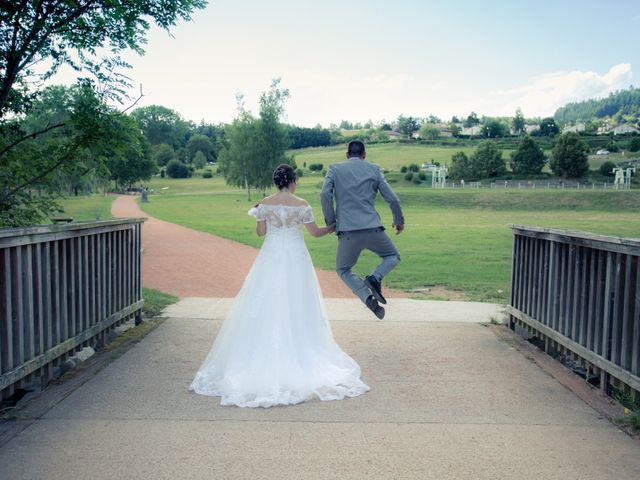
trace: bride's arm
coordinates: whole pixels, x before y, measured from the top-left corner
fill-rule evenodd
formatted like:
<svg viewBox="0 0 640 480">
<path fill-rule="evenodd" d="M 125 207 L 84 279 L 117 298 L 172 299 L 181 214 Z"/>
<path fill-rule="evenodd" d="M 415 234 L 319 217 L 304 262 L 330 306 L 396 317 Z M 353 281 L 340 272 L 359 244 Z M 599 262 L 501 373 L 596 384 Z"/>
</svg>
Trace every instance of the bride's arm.
<svg viewBox="0 0 640 480">
<path fill-rule="evenodd" d="M 256 228 L 256 232 L 259 237 L 264 236 L 266 233 L 266 220 L 258 220 L 257 223 Z"/>
<path fill-rule="evenodd" d="M 330 225 L 325 227 L 318 227 L 314 221 L 309 223 L 303 223 L 311 235 L 315 237 L 320 237 L 332 232 L 335 231 L 335 224 Z"/>
</svg>

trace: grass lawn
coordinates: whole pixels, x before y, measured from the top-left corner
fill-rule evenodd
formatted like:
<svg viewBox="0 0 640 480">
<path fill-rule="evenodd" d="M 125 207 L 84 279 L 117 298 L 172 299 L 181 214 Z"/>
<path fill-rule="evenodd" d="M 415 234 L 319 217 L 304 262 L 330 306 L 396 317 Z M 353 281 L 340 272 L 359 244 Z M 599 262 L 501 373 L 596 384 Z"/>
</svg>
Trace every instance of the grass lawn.
<svg viewBox="0 0 640 480">
<path fill-rule="evenodd" d="M 65 211 L 55 217 L 69 217 L 76 221 L 84 221 L 103 220 L 112 218 L 111 211 L 111 206 L 116 197 L 111 195 L 108 196 L 97 194 L 88 196 L 66 197 L 60 203 Z"/>
<path fill-rule="evenodd" d="M 627 237 L 640 237 L 640 191 L 554 191 L 434 190 L 422 187 L 396 186 L 396 190 L 402 201 L 407 221 L 407 231 L 395 238 L 403 262 L 384 280 L 387 285 L 407 290 L 438 285 L 465 292 L 471 300 L 506 302 L 508 298 L 512 236 L 508 224 L 525 224 L 585 231 Z M 157 179 L 149 184 L 158 194 L 150 195 L 150 202 L 141 206 L 145 211 L 155 217 L 259 247 L 263 241 L 254 234 L 254 221 L 246 212 L 261 196 L 256 194 L 250 203 L 244 191 L 225 187 L 222 178 L 211 179 L 196 178 L 181 180 Z M 307 243 L 315 265 L 328 270 L 334 269 L 336 236 L 315 239 L 307 235 Z M 318 220 L 322 218 L 319 202 L 321 178 L 303 177 L 297 193 L 309 201 Z M 372 255 L 364 254 L 358 267 L 360 274 L 368 273 L 377 259 Z M 390 225 L 390 212 L 382 200 L 379 209 L 385 225 Z"/>
</svg>

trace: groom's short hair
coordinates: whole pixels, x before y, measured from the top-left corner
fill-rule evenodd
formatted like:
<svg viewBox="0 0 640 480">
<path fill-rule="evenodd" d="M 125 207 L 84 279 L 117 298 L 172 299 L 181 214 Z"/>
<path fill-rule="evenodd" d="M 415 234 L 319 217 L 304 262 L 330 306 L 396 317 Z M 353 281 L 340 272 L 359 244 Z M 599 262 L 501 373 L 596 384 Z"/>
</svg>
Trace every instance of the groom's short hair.
<svg viewBox="0 0 640 480">
<path fill-rule="evenodd" d="M 353 140 L 355 141 L 351 141 L 348 145 L 348 155 L 351 157 L 361 157 L 365 152 L 365 146 L 363 142 L 358 140 Z"/>
</svg>

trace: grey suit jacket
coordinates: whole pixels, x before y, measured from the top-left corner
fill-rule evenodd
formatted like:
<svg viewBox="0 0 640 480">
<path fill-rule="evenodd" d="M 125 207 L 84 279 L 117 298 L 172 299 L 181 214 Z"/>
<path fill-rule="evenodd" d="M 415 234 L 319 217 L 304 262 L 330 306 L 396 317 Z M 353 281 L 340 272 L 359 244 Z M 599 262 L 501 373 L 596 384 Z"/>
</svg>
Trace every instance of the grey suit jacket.
<svg viewBox="0 0 640 480">
<path fill-rule="evenodd" d="M 336 232 L 370 229 L 382 226 L 379 214 L 375 208 L 376 194 L 380 192 L 385 201 L 389 204 L 395 225 L 404 225 L 404 219 L 399 200 L 385 179 L 379 166 L 357 157 L 353 157 L 344 162 L 330 165 L 324 181 L 321 197 L 322 208 L 326 224 L 330 225 L 336 223 Z"/>
</svg>

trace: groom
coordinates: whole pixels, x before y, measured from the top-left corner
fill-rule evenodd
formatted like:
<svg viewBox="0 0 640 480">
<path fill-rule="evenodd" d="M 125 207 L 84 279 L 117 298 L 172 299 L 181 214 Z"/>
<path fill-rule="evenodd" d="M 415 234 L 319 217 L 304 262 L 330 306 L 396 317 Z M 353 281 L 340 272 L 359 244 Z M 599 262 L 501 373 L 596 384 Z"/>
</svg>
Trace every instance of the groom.
<svg viewBox="0 0 640 480">
<path fill-rule="evenodd" d="M 353 141 L 348 144 L 347 161 L 330 165 L 324 181 L 321 197 L 322 208 L 326 224 L 330 225 L 336 223 L 336 230 L 338 237 L 338 246 L 336 258 L 336 270 L 340 277 L 372 312 L 380 319 L 384 318 L 385 310 L 379 304 L 387 304 L 381 290 L 381 279 L 399 263 L 400 257 L 394 245 L 385 232 L 375 207 L 376 196 L 379 191 L 389 205 L 393 216 L 393 226 L 398 236 L 404 229 L 404 219 L 398 198 L 385 179 L 378 165 L 365 161 L 366 153 L 364 144 L 360 141 Z M 381 257 L 381 262 L 370 275 L 362 279 L 353 273 L 352 269 L 364 249 L 369 250 Z"/>
</svg>

